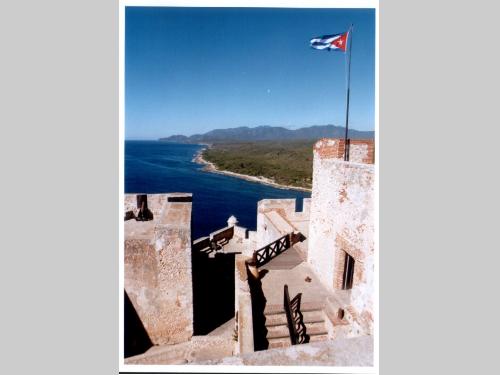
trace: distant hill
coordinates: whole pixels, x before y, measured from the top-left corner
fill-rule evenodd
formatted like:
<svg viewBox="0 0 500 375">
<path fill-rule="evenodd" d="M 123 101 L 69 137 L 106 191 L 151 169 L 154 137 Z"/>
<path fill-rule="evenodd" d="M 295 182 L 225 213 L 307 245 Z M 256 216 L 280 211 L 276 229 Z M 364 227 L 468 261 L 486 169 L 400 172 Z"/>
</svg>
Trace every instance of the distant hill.
<svg viewBox="0 0 500 375">
<path fill-rule="evenodd" d="M 248 127 L 241 127 L 226 129 L 216 129 L 203 134 L 196 134 L 191 136 L 175 135 L 158 139 L 161 141 L 173 143 L 218 143 L 232 141 L 240 142 L 243 141 L 275 141 L 298 140 L 313 140 L 326 137 L 331 138 L 343 138 L 345 131 L 344 127 L 332 125 L 315 125 L 317 126 L 306 127 L 293 130 L 282 127 L 264 126 L 260 126 L 252 128 Z M 353 129 L 349 129 L 349 138 L 354 139 L 370 139 L 374 138 L 374 131 L 360 131 Z"/>
</svg>

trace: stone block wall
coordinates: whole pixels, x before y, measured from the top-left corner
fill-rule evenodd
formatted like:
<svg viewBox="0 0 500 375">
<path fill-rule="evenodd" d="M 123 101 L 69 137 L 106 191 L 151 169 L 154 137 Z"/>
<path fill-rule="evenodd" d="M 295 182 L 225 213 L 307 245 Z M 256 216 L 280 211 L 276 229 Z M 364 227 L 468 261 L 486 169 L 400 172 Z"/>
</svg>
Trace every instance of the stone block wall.
<svg viewBox="0 0 500 375">
<path fill-rule="evenodd" d="M 375 156 L 374 147 L 374 140 L 369 139 L 363 140 L 354 139 L 350 140 L 349 157 L 349 161 L 352 162 L 368 164 L 373 164 Z M 314 151 L 319 153 L 323 158 L 333 158 L 342 160 L 344 159 L 345 145 L 345 139 L 330 139 L 324 138 L 317 142 L 314 147 Z"/>
<path fill-rule="evenodd" d="M 373 317 L 374 270 L 374 189 L 375 177 L 373 165 L 348 162 L 339 159 L 333 151 L 337 140 L 319 140 L 314 147 L 313 188 L 310 212 L 308 261 L 324 285 L 331 291 L 337 291 L 342 289 L 343 272 L 346 253 L 355 258 L 352 290 L 348 291 L 350 304 L 348 312 L 354 317 L 362 332 L 372 333 Z"/>
<path fill-rule="evenodd" d="M 302 211 L 307 218 L 308 220 L 310 212 L 311 198 L 303 198 L 303 207 Z"/>
<path fill-rule="evenodd" d="M 233 240 L 241 245 L 241 253 L 247 257 L 251 257 L 253 253 L 256 248 L 256 231 L 251 231 L 244 227 L 236 225 L 234 227 L 234 235 Z"/>
<path fill-rule="evenodd" d="M 235 343 L 235 354 L 240 354 L 252 353 L 254 350 L 254 336 L 253 327 L 252 304 L 250 289 L 248 282 L 248 278 L 246 265 L 246 261 L 252 259 L 242 254 L 240 255 L 236 255 L 235 264 L 235 310 L 237 339 Z"/>
<path fill-rule="evenodd" d="M 296 248 L 305 260 L 307 256 L 307 238 L 311 199 L 306 197 L 303 201 L 303 206 L 302 211 L 296 212 L 296 199 L 265 199 L 258 202 L 257 219 L 257 226 L 256 239 L 257 249 L 261 248 L 286 234 L 293 232 L 299 232 L 305 236 L 306 240 L 295 245 Z"/>
<path fill-rule="evenodd" d="M 291 226 L 277 226 L 280 224 L 272 221 L 268 214 L 271 212 L 277 212 L 295 211 L 295 199 L 265 199 L 258 202 L 257 217 L 257 249 L 261 248 L 283 236 L 285 234 L 291 231 Z"/>
<path fill-rule="evenodd" d="M 169 202 L 169 197 L 190 196 L 186 194 L 148 194 L 148 205 L 154 216 L 152 221 L 139 222 L 133 219 L 125 222 L 125 241 L 124 284 L 126 292 L 152 343 L 157 345 L 178 343 L 187 341 L 193 336 L 193 312 L 191 246 L 191 202 Z M 136 194 L 128 194 L 125 198 L 125 210 L 134 210 Z"/>
</svg>

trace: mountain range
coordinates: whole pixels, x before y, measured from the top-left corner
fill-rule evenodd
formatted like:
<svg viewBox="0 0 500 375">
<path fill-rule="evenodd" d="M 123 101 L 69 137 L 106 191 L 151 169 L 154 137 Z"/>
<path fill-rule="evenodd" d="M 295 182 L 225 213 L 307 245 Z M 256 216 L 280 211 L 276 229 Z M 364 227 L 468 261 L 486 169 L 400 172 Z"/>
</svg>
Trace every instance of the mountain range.
<svg viewBox="0 0 500 375">
<path fill-rule="evenodd" d="M 191 136 L 179 135 L 174 135 L 167 137 L 163 137 L 158 140 L 173 143 L 188 143 L 192 144 L 201 143 L 211 143 L 251 141 L 275 141 L 298 140 L 313 140 L 321 138 L 344 138 L 345 127 L 330 125 L 316 125 L 314 126 L 306 127 L 293 130 L 287 129 L 283 127 L 264 126 L 252 127 L 241 127 L 225 129 L 216 129 L 203 134 L 196 134 Z M 353 129 L 349 129 L 349 138 L 354 139 L 370 139 L 374 138 L 374 131 L 361 131 Z"/>
</svg>

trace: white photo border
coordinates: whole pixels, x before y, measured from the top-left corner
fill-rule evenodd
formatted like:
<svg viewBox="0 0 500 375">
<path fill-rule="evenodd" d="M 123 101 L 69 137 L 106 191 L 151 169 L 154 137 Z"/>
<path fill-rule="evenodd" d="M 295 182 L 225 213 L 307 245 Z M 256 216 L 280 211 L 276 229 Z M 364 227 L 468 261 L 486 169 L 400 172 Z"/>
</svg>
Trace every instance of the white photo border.
<svg viewBox="0 0 500 375">
<path fill-rule="evenodd" d="M 184 372 L 217 373 L 294 373 L 379 374 L 379 368 L 379 159 L 379 0 L 313 0 L 309 1 L 289 0 L 284 1 L 242 0 L 231 1 L 227 0 L 119 0 L 119 59 L 118 63 L 119 81 L 119 193 L 119 249 L 118 253 L 119 273 L 119 318 L 118 357 L 120 373 L 180 373 Z M 360 8 L 375 9 L 375 181 L 375 253 L 374 344 L 374 366 L 370 367 L 302 366 L 256 366 L 234 365 L 128 365 L 124 363 L 124 227 L 123 223 L 124 211 L 124 179 L 125 89 L 125 6 L 147 6 L 156 7 L 167 6 L 190 7 L 229 7 L 282 8 Z"/>
</svg>

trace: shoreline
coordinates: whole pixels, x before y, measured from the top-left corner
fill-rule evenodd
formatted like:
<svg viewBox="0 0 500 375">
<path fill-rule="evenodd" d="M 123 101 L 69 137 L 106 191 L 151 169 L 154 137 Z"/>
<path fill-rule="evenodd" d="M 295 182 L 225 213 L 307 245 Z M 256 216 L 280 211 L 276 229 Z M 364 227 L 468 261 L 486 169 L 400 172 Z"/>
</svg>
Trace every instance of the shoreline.
<svg viewBox="0 0 500 375">
<path fill-rule="evenodd" d="M 221 170 L 216 167 L 214 163 L 208 161 L 203 158 L 203 151 L 208 148 L 206 147 L 197 152 L 192 160 L 194 162 L 201 165 L 204 165 L 203 170 L 207 172 L 221 174 L 238 178 L 253 182 L 259 183 L 281 189 L 291 190 L 295 190 L 299 191 L 312 193 L 312 189 L 287 185 L 279 184 L 268 178 L 261 176 L 257 177 L 257 176 L 246 175 L 238 173 L 225 170 Z M 206 145 L 209 147 L 211 145 Z"/>
</svg>

